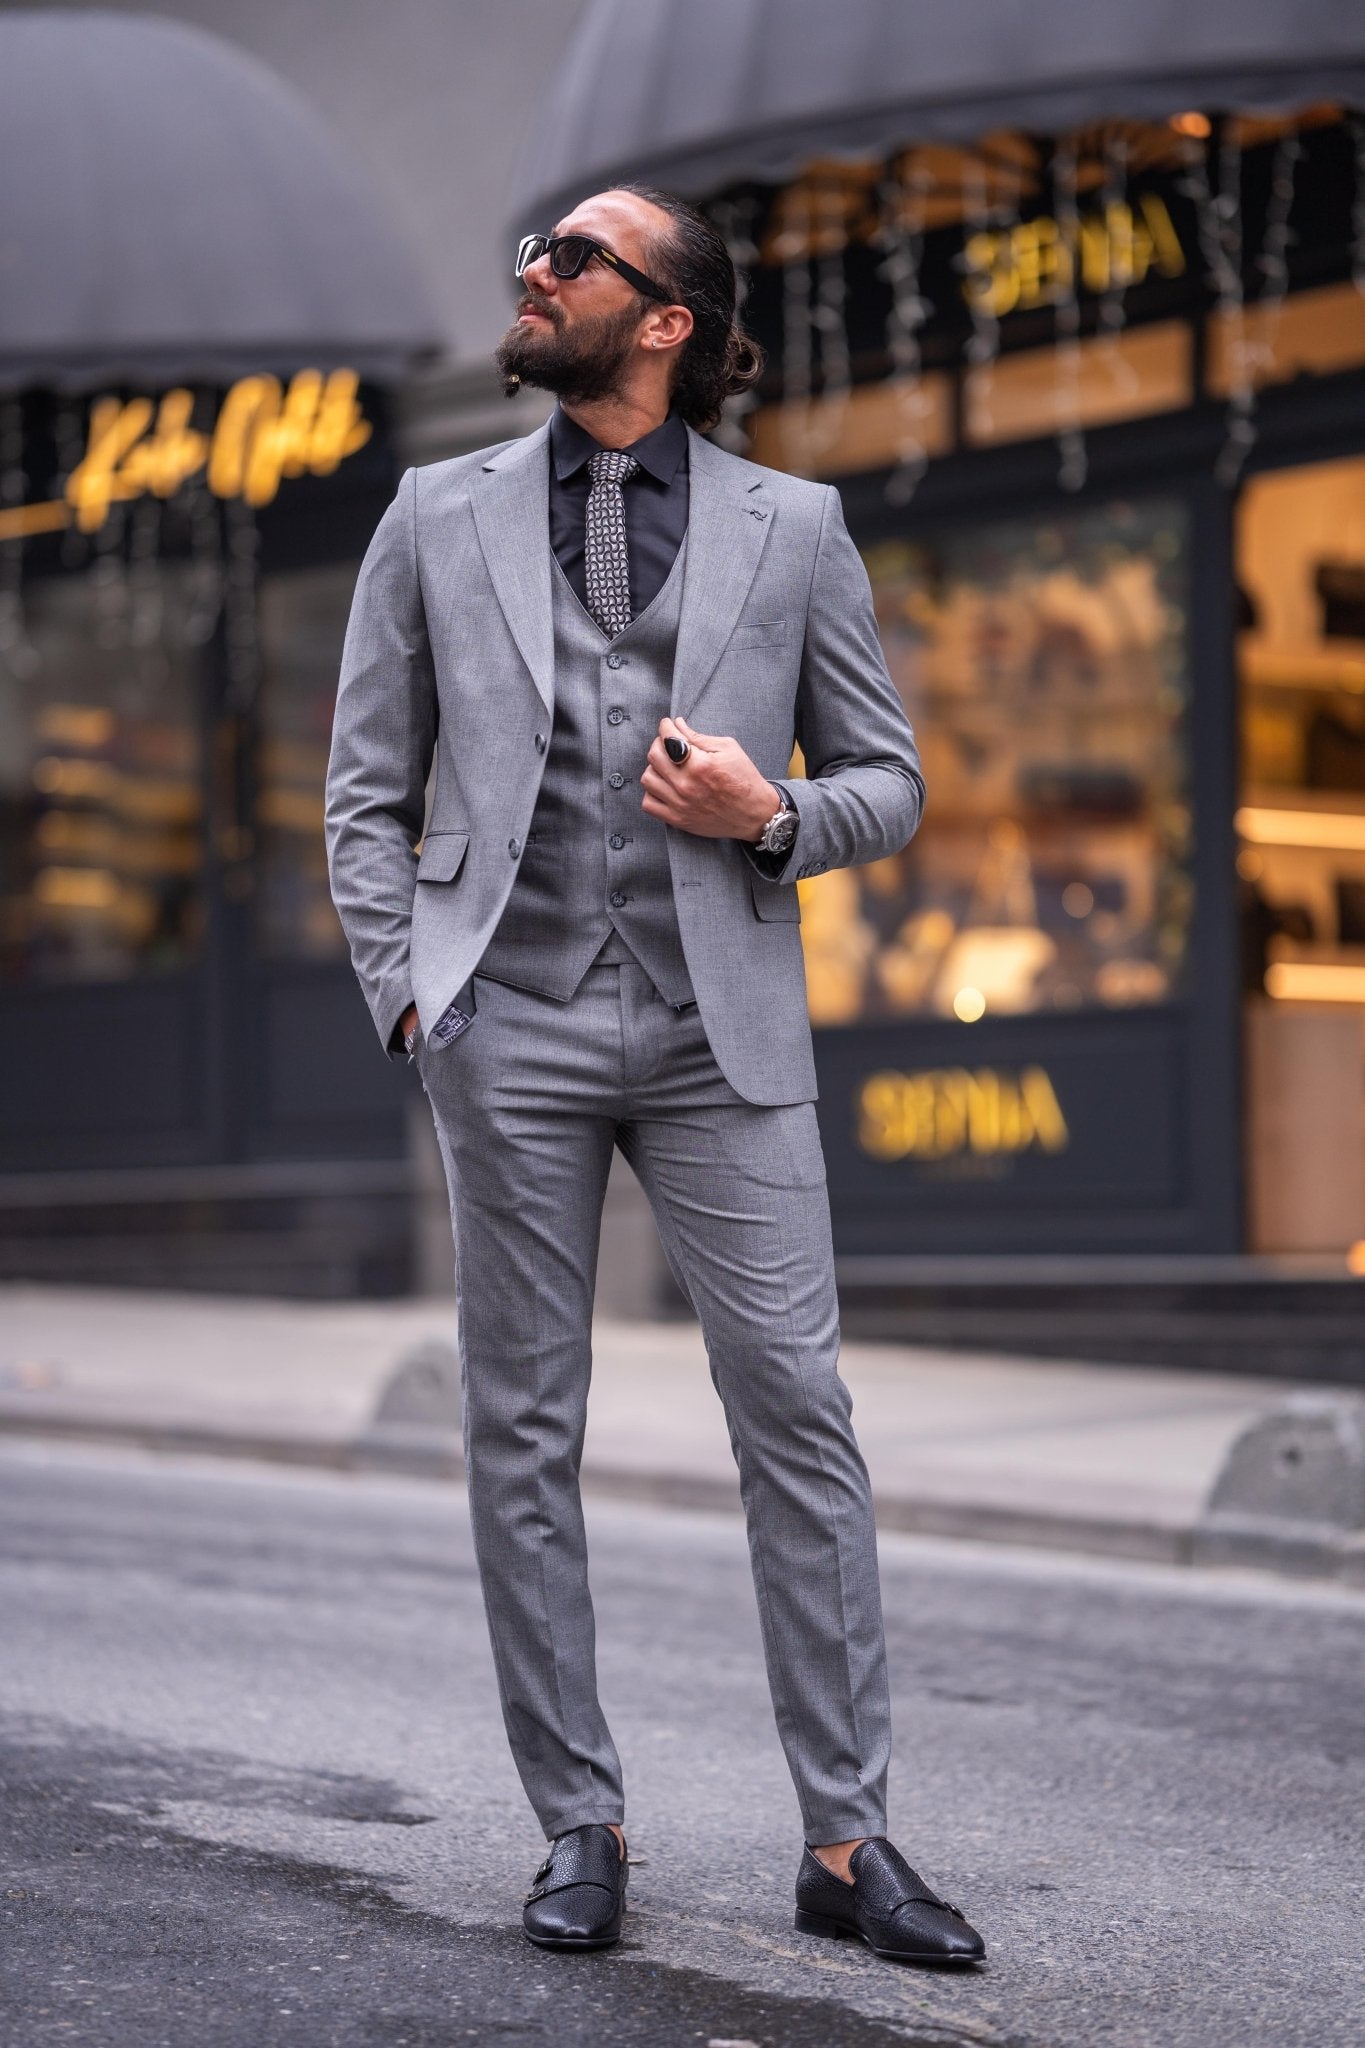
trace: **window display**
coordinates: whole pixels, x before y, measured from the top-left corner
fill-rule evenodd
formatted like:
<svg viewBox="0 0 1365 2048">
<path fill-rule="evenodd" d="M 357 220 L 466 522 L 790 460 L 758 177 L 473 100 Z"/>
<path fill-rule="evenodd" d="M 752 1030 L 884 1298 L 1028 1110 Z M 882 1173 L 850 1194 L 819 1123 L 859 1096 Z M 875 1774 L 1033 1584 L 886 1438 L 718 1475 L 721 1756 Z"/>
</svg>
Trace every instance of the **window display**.
<svg viewBox="0 0 1365 2048">
<path fill-rule="evenodd" d="M 864 549 L 888 663 L 919 737 L 928 789 L 925 821 L 910 848 L 894 858 L 801 884 L 812 1021 L 829 1026 L 917 1015 L 956 1018 L 1163 1003 L 1181 988 L 1192 907 L 1187 749 L 1187 516 L 1181 503 L 1158 499 L 873 543 Z"/>
<path fill-rule="evenodd" d="M 112 552 L 82 573 L 34 581 L 24 592 L 23 635 L 0 655 L 0 977 L 12 982 L 115 980 L 184 966 L 199 950 L 203 928 L 202 747 L 195 572 L 145 560 L 129 571 Z"/>
<path fill-rule="evenodd" d="M 1242 699 L 1238 875 L 1242 919 L 1248 1233 L 1253 1250 L 1277 1253 L 1339 1253 L 1365 1239 L 1365 521 L 1365 462 L 1360 457 L 1269 472 L 1250 479 L 1239 503 L 1236 533 Z"/>
<path fill-rule="evenodd" d="M 353 563 L 269 576 L 262 581 L 260 622 L 262 675 L 259 711 L 257 879 L 258 943 L 266 956 L 284 961 L 345 958 L 345 941 L 329 893 L 324 836 L 324 786 L 343 640 L 358 565 Z"/>
</svg>

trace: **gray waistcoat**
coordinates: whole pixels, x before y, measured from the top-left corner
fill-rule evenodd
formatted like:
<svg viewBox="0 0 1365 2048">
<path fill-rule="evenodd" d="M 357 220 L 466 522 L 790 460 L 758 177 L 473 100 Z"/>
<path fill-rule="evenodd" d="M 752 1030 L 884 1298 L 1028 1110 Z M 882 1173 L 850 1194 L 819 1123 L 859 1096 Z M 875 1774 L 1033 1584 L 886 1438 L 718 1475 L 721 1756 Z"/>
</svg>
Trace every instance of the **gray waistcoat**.
<svg viewBox="0 0 1365 2048">
<path fill-rule="evenodd" d="M 610 641 L 578 601 L 556 561 L 552 565 L 555 684 L 554 723 L 545 771 L 512 893 L 478 969 L 481 974 L 566 1001 L 608 940 L 607 958 L 621 958 L 623 942 L 667 1002 L 676 1005 L 695 1000 L 678 929 L 664 824 L 642 812 L 640 778 L 650 743 L 669 708 L 687 545 L 684 539 L 671 573 L 651 605 Z"/>
</svg>

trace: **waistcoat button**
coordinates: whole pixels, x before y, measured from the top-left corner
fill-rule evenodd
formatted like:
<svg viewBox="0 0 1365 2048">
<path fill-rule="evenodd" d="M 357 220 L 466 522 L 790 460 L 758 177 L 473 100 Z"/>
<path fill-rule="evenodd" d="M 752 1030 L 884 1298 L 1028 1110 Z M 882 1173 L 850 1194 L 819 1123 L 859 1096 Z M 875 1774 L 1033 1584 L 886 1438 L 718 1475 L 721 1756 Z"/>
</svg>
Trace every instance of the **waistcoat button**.
<svg viewBox="0 0 1365 2048">
<path fill-rule="evenodd" d="M 620 669 L 623 664 L 623 658 L 618 654 L 614 653 L 607 656 L 607 665 L 609 669 L 616 670 Z"/>
<path fill-rule="evenodd" d="M 520 842 L 514 837 L 508 841 L 508 848 L 509 854 L 514 860 L 519 856 L 521 849 Z"/>
<path fill-rule="evenodd" d="M 541 733 L 536 733 L 534 740 L 535 747 L 537 752 L 543 754 L 546 748 L 546 739 L 545 735 Z"/>
<path fill-rule="evenodd" d="M 623 774 L 619 771 L 613 771 L 608 779 L 610 787 L 614 790 L 618 790 L 624 786 L 625 778 Z"/>
<path fill-rule="evenodd" d="M 624 836 L 619 833 L 613 833 L 610 837 L 608 843 L 613 850 L 621 850 L 624 846 L 626 842 Z"/>
<path fill-rule="evenodd" d="M 612 907 L 618 909 L 626 906 L 627 898 L 623 892 L 618 890 L 611 893 L 609 900 Z"/>
<path fill-rule="evenodd" d="M 620 706 L 612 706 L 607 713 L 607 722 L 613 726 L 617 726 L 624 721 L 626 714 Z"/>
</svg>

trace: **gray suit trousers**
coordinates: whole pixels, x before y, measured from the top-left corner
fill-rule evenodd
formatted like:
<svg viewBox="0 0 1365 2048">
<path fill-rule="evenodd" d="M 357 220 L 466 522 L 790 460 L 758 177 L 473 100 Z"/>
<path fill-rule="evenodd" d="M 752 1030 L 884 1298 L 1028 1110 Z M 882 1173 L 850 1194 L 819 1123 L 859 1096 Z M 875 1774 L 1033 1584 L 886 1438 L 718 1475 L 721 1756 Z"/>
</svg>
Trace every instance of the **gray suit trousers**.
<svg viewBox="0 0 1365 2048">
<path fill-rule="evenodd" d="M 756 1106 L 739 1097 L 716 1067 L 696 1008 L 670 1009 L 637 965 L 595 964 L 566 1004 L 476 976 L 477 1021 L 445 1050 L 423 1045 L 418 1057 L 448 1172 L 457 1259 L 468 1481 L 474 1536 L 507 1732 L 526 1792 L 549 1838 L 587 1822 L 623 1822 L 622 1768 L 596 1694 L 594 1625 L 578 1479 L 591 1367 L 591 1319 L 600 1222 L 613 1146 L 619 1145 L 647 1192 L 670 1263 L 699 1316 L 738 1465 L 771 1694 L 808 1841 L 825 1843 L 884 1833 L 889 1707 L 873 1516 L 867 1476 L 851 1427 L 849 1395 L 837 1372 L 838 1322 L 824 1169 L 813 1105 Z"/>
</svg>

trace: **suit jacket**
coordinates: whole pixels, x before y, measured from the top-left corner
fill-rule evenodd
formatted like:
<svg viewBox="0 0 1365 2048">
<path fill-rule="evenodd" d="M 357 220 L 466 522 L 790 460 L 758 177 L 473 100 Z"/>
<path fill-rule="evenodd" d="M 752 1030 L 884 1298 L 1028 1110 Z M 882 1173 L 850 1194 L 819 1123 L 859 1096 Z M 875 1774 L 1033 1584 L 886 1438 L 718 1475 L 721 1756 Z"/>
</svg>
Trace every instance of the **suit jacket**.
<svg viewBox="0 0 1365 2048">
<path fill-rule="evenodd" d="M 406 473 L 362 564 L 347 631 L 327 783 L 327 838 L 332 892 L 375 1025 L 386 1049 L 410 1001 L 427 1036 L 478 965 L 510 894 L 543 771 L 555 692 L 548 520 L 548 428 L 520 440 Z M 769 779 L 785 779 L 795 740 L 802 748 L 807 779 L 789 784 L 801 819 L 795 847 L 775 878 L 760 872 L 738 843 L 669 830 L 669 856 L 680 934 L 703 1023 L 719 1067 L 739 1094 L 758 1105 L 814 1100 L 816 1092 L 795 881 L 895 853 L 915 832 L 925 791 L 912 731 L 883 660 L 865 568 L 847 533 L 836 490 L 758 467 L 690 433 L 690 520 L 670 709 L 701 730 L 735 737 Z M 434 758 L 436 779 L 424 836 L 426 789 Z"/>
</svg>

